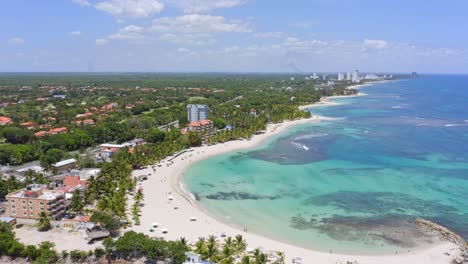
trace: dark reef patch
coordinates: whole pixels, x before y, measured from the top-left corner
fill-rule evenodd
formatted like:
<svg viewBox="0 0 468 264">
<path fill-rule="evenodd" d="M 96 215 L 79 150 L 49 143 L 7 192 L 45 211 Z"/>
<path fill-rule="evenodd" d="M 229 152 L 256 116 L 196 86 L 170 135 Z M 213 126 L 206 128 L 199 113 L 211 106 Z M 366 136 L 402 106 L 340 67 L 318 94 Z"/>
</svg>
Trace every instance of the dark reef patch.
<svg viewBox="0 0 468 264">
<path fill-rule="evenodd" d="M 317 206 L 333 206 L 350 213 L 360 213 L 383 214 L 393 213 L 412 212 L 418 216 L 424 217 L 449 213 L 456 212 L 456 208 L 442 204 L 436 201 L 425 200 L 417 198 L 413 196 L 405 194 L 390 192 L 364 192 L 340 191 L 323 195 L 313 196 L 303 202 L 304 205 L 310 204 Z"/>
<path fill-rule="evenodd" d="M 207 199 L 216 200 L 263 200 L 267 199 L 270 200 L 274 200 L 280 198 L 280 196 L 278 195 L 272 196 L 264 195 L 260 195 L 244 192 L 219 192 L 205 196 Z"/>
<path fill-rule="evenodd" d="M 290 226 L 296 229 L 301 230 L 315 229 L 324 234 L 336 240 L 343 241 L 359 241 L 371 245 L 381 245 L 382 243 L 389 244 L 401 247 L 414 247 L 422 243 L 431 243 L 435 237 L 431 234 L 418 228 L 414 223 L 414 218 L 403 215 L 393 214 L 388 214 L 372 217 L 348 216 L 334 215 L 331 217 L 319 219 L 313 218 L 306 219 L 304 216 L 299 214 L 291 218 Z"/>
</svg>

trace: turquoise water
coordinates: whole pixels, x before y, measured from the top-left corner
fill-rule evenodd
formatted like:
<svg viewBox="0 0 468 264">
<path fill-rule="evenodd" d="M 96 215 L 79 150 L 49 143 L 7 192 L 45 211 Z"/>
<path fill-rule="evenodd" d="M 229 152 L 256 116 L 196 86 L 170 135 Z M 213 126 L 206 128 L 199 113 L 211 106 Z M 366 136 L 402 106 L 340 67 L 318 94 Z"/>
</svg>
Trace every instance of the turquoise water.
<svg viewBox="0 0 468 264">
<path fill-rule="evenodd" d="M 429 219 L 446 226 L 468 239 L 468 76 L 426 76 L 421 78 L 373 85 L 362 89 L 368 96 L 334 99 L 342 105 L 311 108 L 311 112 L 322 115 L 342 118 L 338 120 L 297 126 L 269 140 L 260 146 L 249 150 L 225 154 L 196 163 L 185 173 L 184 180 L 189 190 L 194 193 L 204 207 L 220 219 L 263 235 L 312 249 L 348 253 L 387 253 L 432 243 L 431 237 L 413 225 L 414 218 L 421 217 Z"/>
</svg>

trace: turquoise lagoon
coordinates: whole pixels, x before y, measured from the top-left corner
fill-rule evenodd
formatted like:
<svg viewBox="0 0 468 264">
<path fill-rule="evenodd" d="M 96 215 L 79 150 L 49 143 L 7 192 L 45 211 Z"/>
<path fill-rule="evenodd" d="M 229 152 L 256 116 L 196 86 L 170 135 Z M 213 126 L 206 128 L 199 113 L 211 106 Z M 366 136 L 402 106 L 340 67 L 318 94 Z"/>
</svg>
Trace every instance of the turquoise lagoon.
<svg viewBox="0 0 468 264">
<path fill-rule="evenodd" d="M 341 105 L 317 107 L 309 110 L 316 114 L 339 118 L 338 120 L 300 125 L 270 139 L 259 146 L 248 150 L 221 155 L 194 164 L 184 173 L 184 182 L 189 191 L 195 195 L 202 206 L 219 219 L 262 235 L 311 249 L 347 253 L 388 253 L 434 243 L 429 235 L 414 226 L 413 220 L 417 217 L 426 218 L 446 226 L 468 239 L 468 76 L 433 75 L 415 79 L 376 84 L 362 89 L 367 96 L 335 99 Z"/>
</svg>

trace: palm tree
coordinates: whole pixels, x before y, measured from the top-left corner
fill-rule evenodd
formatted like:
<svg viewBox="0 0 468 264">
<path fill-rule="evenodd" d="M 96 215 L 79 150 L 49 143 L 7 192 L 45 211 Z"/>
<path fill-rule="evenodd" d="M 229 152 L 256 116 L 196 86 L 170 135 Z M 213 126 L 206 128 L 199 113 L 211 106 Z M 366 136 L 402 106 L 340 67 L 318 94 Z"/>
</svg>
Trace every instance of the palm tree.
<svg viewBox="0 0 468 264">
<path fill-rule="evenodd" d="M 194 252 L 195 252 L 201 255 L 205 255 L 204 254 L 206 247 L 205 238 L 201 237 L 200 237 L 195 244 L 195 248 Z"/>
<path fill-rule="evenodd" d="M 279 258 L 278 263 L 280 264 L 284 264 L 285 262 L 285 253 L 281 251 L 277 251 L 276 253 Z"/>
<path fill-rule="evenodd" d="M 237 253 L 239 254 L 245 251 L 247 247 L 247 244 L 242 235 L 238 234 L 235 238 L 234 243 Z"/>
<path fill-rule="evenodd" d="M 40 215 L 40 217 L 38 221 L 39 231 L 47 231 L 51 229 L 52 227 L 50 220 L 50 218 L 46 212 L 41 212 Z"/>
<path fill-rule="evenodd" d="M 181 237 L 179 240 L 180 244 L 186 249 L 188 249 L 188 243 L 185 237 Z"/>
<path fill-rule="evenodd" d="M 248 255 L 244 255 L 246 256 L 243 256 L 241 260 L 241 264 L 251 264 L 251 261 L 249 256 Z"/>
<path fill-rule="evenodd" d="M 206 257 L 210 263 L 216 261 L 216 257 L 218 253 L 217 240 L 215 236 L 211 235 L 210 234 L 206 247 L 206 253 L 205 251 Z"/>
<path fill-rule="evenodd" d="M 222 256 L 223 260 L 231 259 L 235 251 L 234 250 L 232 237 L 227 237 L 225 240 L 225 242 L 222 249 L 222 253 L 221 258 Z"/>
<path fill-rule="evenodd" d="M 218 249 L 216 243 L 208 243 L 206 247 L 206 256 L 209 262 L 211 263 L 215 262 L 217 257 L 218 251 Z"/>
</svg>

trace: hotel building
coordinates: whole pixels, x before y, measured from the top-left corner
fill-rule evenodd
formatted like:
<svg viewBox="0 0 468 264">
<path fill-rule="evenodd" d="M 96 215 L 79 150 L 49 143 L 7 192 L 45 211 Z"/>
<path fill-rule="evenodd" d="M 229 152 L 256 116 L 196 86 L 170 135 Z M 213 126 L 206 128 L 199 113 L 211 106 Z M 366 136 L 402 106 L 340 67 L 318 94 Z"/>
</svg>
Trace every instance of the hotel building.
<svg viewBox="0 0 468 264">
<path fill-rule="evenodd" d="M 210 108 L 206 105 L 198 105 L 191 104 L 187 105 L 187 117 L 189 122 L 195 122 L 208 119 L 209 109 Z"/>
<path fill-rule="evenodd" d="M 46 212 L 52 219 L 59 219 L 65 212 L 65 193 L 57 190 L 49 190 L 41 188 L 28 187 L 28 188 L 15 191 L 6 196 L 7 202 L 7 214 L 11 217 L 29 219 L 40 219 L 40 212 Z"/>
<path fill-rule="evenodd" d="M 187 125 L 187 132 L 189 131 L 198 133 L 201 137 L 203 142 L 205 143 L 215 134 L 213 122 L 210 120 L 201 120 L 196 122 L 192 122 Z"/>
</svg>

